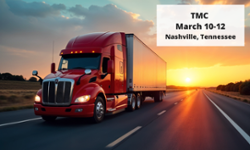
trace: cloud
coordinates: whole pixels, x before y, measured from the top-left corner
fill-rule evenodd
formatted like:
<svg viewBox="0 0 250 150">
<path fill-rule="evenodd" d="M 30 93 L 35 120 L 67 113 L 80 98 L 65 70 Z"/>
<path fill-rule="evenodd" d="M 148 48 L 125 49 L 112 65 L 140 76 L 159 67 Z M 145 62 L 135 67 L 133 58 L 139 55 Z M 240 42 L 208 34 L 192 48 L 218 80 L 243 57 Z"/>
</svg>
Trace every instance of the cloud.
<svg viewBox="0 0 250 150">
<path fill-rule="evenodd" d="M 9 10 L 16 15 L 25 16 L 42 17 L 44 17 L 52 15 L 59 15 L 61 10 L 65 10 L 66 8 L 67 7 L 63 4 L 55 4 L 51 5 L 41 2 L 36 2 L 28 3 L 21 0 L 7 0 L 6 3 L 9 7 Z"/>
<path fill-rule="evenodd" d="M 51 50 L 51 46 L 48 47 L 48 42 L 50 46 L 53 40 L 55 40 L 57 45 L 62 45 L 60 49 L 64 47 L 69 39 L 73 36 L 79 35 L 75 32 L 74 27 L 83 22 L 79 19 L 73 19 L 69 20 L 68 17 L 63 17 L 61 14 L 56 16 L 52 13 L 45 12 L 41 14 L 40 6 L 34 4 L 34 11 L 33 16 L 25 16 L 13 13 L 12 11 L 16 11 L 16 10 L 20 11 L 20 9 L 16 7 L 12 7 L 12 9 L 17 9 L 11 11 L 9 6 L 4 0 L 0 0 L 0 18 L 1 22 L 0 31 L 0 45 L 8 47 L 13 47 L 23 49 L 39 51 L 46 52 L 47 50 Z M 50 5 L 46 4 L 50 8 L 57 10 L 64 7 L 66 6 L 61 7 L 60 4 L 56 4 Z M 33 3 L 27 3 L 20 0 L 15 2 L 19 3 L 24 3 L 30 5 Z M 46 14 L 45 17 L 39 17 L 43 14 Z M 43 2 L 39 4 L 44 5 Z"/>
<path fill-rule="evenodd" d="M 83 7 L 81 6 L 83 5 L 77 5 L 74 7 L 72 7 L 68 10 L 73 13 L 77 16 L 83 16 L 87 15 L 88 9 L 87 9 Z"/>
<path fill-rule="evenodd" d="M 189 5 L 195 2 L 193 1 L 195 0 L 182 0 L 177 4 L 180 5 Z"/>
<path fill-rule="evenodd" d="M 68 10 L 76 16 L 80 16 L 84 18 L 81 25 L 82 25 L 84 29 L 88 29 L 87 30 L 96 32 L 97 31 L 122 31 L 126 32 L 135 33 L 140 36 L 145 37 L 143 36 L 148 36 L 148 31 L 149 33 L 150 29 L 154 27 L 154 25 L 153 21 L 137 19 L 141 15 L 130 12 L 125 11 L 112 4 L 108 4 L 108 5 L 102 7 L 96 6 L 93 5 L 88 8 L 85 8 L 80 5 L 76 5 L 75 7 L 72 7 Z"/>
<path fill-rule="evenodd" d="M 10 53 L 8 54 L 15 55 L 23 57 L 31 57 L 29 56 L 34 55 L 38 53 L 38 52 L 35 51 L 31 51 L 23 49 L 9 47 L 3 46 L 0 45 L 0 51 Z"/>
<path fill-rule="evenodd" d="M 248 0 L 195 0 L 195 1 L 200 3 L 201 4 L 245 4 L 243 5 L 249 6 L 250 5 L 250 1 Z M 191 0 L 187 0 L 189 1 Z"/>
<path fill-rule="evenodd" d="M 51 9 L 59 11 L 65 7 L 63 4 L 55 4 L 51 5 L 42 3 L 38 5 L 34 5 L 34 3 L 29 3 L 18 0 L 14 1 L 12 0 L 7 3 L 3 0 L 0 0 L 0 16 L 1 22 L 0 35 L 0 45 L 4 45 L 10 47 L 14 47 L 31 50 L 41 50 L 45 52 L 52 48 L 47 46 L 46 45 L 54 40 L 61 45 L 61 50 L 66 45 L 67 41 L 73 37 L 92 32 L 121 31 L 129 33 L 134 33 L 138 36 L 146 39 L 150 38 L 149 30 L 154 27 L 154 23 L 151 21 L 138 19 L 139 14 L 124 11 L 111 4 L 102 7 L 96 6 L 90 6 L 89 8 L 85 8 L 80 5 L 76 5 L 76 6 L 66 10 L 75 15 L 75 17 L 70 17 L 62 15 L 54 16 L 55 14 L 50 11 Z M 48 8 L 48 12 L 44 11 L 41 13 L 43 9 L 39 6 L 44 6 Z M 27 8 L 33 5 L 32 12 L 23 8 Z M 21 4 L 10 8 L 14 2 Z M 12 13 L 14 12 L 23 12 L 21 13 Z M 26 14 L 26 16 L 20 14 Z M 80 18 L 76 16 L 82 16 Z"/>
</svg>

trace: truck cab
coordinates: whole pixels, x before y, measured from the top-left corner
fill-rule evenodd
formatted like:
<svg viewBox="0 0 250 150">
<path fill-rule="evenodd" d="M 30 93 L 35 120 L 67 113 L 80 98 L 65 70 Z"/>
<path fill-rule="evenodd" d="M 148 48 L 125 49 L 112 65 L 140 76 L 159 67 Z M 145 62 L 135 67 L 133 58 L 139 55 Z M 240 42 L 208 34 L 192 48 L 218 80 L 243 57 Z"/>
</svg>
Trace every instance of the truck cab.
<svg viewBox="0 0 250 150">
<path fill-rule="evenodd" d="M 56 119 L 56 116 L 75 117 L 93 117 L 96 122 L 102 121 L 105 113 L 114 110 L 125 108 L 127 107 L 127 95 L 121 94 L 126 92 L 126 47 L 125 34 L 121 32 L 108 32 L 104 33 L 95 33 L 79 36 L 71 39 L 68 43 L 65 49 L 61 50 L 60 54 L 61 58 L 57 72 L 54 68 L 54 64 L 52 64 L 51 73 L 44 78 L 42 84 L 42 89 L 38 91 L 34 107 L 36 115 L 40 115 L 47 121 Z M 36 71 L 33 75 L 37 75 Z"/>
</svg>

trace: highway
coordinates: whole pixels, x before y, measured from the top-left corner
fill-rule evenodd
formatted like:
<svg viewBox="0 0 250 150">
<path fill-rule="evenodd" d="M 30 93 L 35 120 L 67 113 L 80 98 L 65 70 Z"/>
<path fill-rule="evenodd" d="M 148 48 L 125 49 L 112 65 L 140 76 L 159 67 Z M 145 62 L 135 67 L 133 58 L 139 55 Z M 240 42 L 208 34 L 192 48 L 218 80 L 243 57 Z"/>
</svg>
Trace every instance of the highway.
<svg viewBox="0 0 250 150">
<path fill-rule="evenodd" d="M 187 91 L 167 93 L 162 103 L 154 103 L 153 99 L 147 98 L 141 109 L 130 112 L 125 111 L 115 115 L 110 116 L 106 116 L 103 122 L 98 124 L 93 124 L 90 119 L 76 118 L 59 118 L 53 123 L 44 122 L 39 116 L 34 116 L 33 109 L 29 109 L 7 112 L 0 112 L 0 150 L 22 150 L 33 149 L 37 150 L 68 149 L 78 149 L 85 150 L 94 149 L 99 150 L 103 149 L 128 150 L 237 150 L 250 150 L 250 105 L 233 99 L 210 92 L 206 90 L 201 89 L 199 90 Z"/>
</svg>

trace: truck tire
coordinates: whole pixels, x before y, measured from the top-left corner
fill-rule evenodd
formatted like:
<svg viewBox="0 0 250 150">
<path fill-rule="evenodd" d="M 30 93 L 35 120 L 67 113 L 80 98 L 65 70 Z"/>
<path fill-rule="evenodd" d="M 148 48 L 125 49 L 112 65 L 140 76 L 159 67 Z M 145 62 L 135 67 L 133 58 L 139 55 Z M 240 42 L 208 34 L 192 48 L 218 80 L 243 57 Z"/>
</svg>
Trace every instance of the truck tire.
<svg viewBox="0 0 250 150">
<path fill-rule="evenodd" d="M 154 96 L 154 101 L 157 102 L 162 102 L 163 98 L 163 96 L 162 92 L 156 92 Z"/>
<path fill-rule="evenodd" d="M 132 111 L 131 112 L 135 110 L 136 104 L 136 98 L 135 94 L 132 94 L 131 103 L 132 104 L 128 105 L 129 106 L 125 109 L 128 111 Z"/>
<path fill-rule="evenodd" d="M 141 98 L 142 101 L 141 106 L 145 100 L 146 97 L 142 95 Z"/>
<path fill-rule="evenodd" d="M 58 117 L 54 116 L 42 116 L 42 119 L 48 122 L 52 122 L 56 120 L 55 119 Z"/>
<path fill-rule="evenodd" d="M 102 97 L 98 96 L 96 99 L 95 103 L 94 112 L 93 120 L 95 123 L 99 123 L 100 122 L 104 119 L 105 113 L 105 106 L 104 101 Z"/>
<path fill-rule="evenodd" d="M 136 99 L 136 109 L 140 109 L 142 100 L 141 101 L 141 96 L 138 92 Z"/>
</svg>

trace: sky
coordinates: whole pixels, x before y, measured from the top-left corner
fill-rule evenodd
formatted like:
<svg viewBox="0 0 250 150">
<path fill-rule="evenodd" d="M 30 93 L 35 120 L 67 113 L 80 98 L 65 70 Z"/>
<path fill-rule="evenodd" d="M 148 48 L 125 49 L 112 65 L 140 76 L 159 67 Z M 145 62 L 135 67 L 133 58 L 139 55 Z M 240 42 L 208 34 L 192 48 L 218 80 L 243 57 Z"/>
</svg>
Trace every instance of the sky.
<svg viewBox="0 0 250 150">
<path fill-rule="evenodd" d="M 79 0 L 0 0 L 0 73 L 8 72 L 15 75 L 22 75 L 27 79 L 29 79 L 33 70 L 38 70 L 38 74 L 43 78 L 50 73 L 50 65 L 52 61 L 52 56 L 53 42 L 54 40 L 54 62 L 58 65 L 60 59 L 59 54 L 62 49 L 64 49 L 67 43 L 71 38 L 88 33 L 97 32 L 116 31 L 135 34 L 154 51 L 167 62 L 167 85 L 190 86 L 215 86 L 232 82 L 243 81 L 250 78 L 250 0 L 199 0 L 152 0 L 148 1 L 142 0 L 128 0 L 124 1 L 118 0 L 90 0 L 92 1 Z M 173 5 L 184 4 L 202 5 L 225 4 L 240 4 L 245 5 L 245 47 L 156 47 L 156 5 L 165 5 L 169 4 Z M 186 78 L 190 78 L 190 82 L 186 82 Z"/>
</svg>

